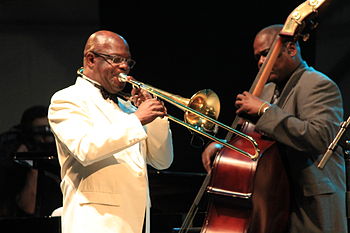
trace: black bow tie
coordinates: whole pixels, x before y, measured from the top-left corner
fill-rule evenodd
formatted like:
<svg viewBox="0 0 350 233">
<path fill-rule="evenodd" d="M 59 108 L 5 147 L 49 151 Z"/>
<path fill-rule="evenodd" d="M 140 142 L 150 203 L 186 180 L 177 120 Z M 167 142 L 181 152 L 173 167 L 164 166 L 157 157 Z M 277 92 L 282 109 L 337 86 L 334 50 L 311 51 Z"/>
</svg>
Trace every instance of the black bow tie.
<svg viewBox="0 0 350 233">
<path fill-rule="evenodd" d="M 110 93 L 104 88 L 101 86 L 97 84 L 94 84 L 94 86 L 98 88 L 98 90 L 99 88 L 103 98 L 105 99 L 109 99 L 116 103 L 117 105 L 118 103 L 118 94 L 114 94 Z"/>
<path fill-rule="evenodd" d="M 109 99 L 116 103 L 117 105 L 118 103 L 118 94 L 113 94 L 108 92 L 105 88 L 100 85 L 95 83 L 88 79 L 83 77 L 84 76 L 80 76 L 91 83 L 97 88 L 100 90 L 101 94 L 104 99 Z"/>
</svg>

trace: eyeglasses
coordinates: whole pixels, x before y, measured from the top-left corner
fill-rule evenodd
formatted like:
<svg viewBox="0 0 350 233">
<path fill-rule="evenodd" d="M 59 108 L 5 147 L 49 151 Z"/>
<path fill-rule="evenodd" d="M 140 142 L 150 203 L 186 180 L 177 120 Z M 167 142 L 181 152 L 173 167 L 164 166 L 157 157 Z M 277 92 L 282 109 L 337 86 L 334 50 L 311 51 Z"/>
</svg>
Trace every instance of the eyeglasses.
<svg viewBox="0 0 350 233">
<path fill-rule="evenodd" d="M 136 63 L 133 59 L 127 58 L 117 55 L 112 55 L 100 53 L 93 51 L 91 51 L 94 55 L 99 56 L 103 58 L 108 62 L 107 59 L 109 59 L 112 63 L 116 64 L 120 64 L 121 63 L 126 62 L 130 69 L 132 69 Z"/>
</svg>

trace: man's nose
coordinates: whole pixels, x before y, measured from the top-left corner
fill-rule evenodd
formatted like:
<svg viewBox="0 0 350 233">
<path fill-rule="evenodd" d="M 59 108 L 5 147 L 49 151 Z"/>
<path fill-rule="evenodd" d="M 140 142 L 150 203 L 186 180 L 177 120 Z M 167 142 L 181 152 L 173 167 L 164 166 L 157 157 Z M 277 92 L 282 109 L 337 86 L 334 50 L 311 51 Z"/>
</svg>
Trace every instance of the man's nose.
<svg viewBox="0 0 350 233">
<path fill-rule="evenodd" d="M 124 71 L 129 71 L 130 69 L 129 65 L 128 65 L 127 61 L 121 61 L 123 62 L 119 63 L 119 68 L 123 70 Z"/>
<path fill-rule="evenodd" d="M 260 69 L 263 64 L 265 61 L 266 57 L 264 56 L 260 56 L 260 57 L 258 61 L 258 68 Z"/>
</svg>

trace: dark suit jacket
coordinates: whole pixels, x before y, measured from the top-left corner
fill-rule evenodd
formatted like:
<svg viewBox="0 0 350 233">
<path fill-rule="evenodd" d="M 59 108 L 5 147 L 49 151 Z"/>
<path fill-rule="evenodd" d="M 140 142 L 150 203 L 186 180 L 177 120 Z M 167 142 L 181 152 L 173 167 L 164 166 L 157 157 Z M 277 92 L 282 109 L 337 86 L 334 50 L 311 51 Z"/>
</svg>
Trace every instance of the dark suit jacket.
<svg viewBox="0 0 350 233">
<path fill-rule="evenodd" d="M 346 223 L 345 193 L 346 189 L 344 157 L 340 148 L 335 152 L 322 170 L 316 167 L 323 154 L 338 132 L 339 125 L 343 119 L 343 110 L 341 94 L 336 84 L 323 74 L 302 63 L 288 81 L 280 96 L 286 97 L 269 108 L 256 123 L 256 129 L 266 134 L 277 141 L 281 146 L 281 151 L 286 161 L 286 168 L 290 178 L 292 193 L 292 212 L 290 216 L 290 233 L 324 233 L 347 232 Z M 275 88 L 274 83 L 266 84 L 262 98 L 270 100 Z M 296 74 L 305 69 L 300 77 Z"/>
</svg>

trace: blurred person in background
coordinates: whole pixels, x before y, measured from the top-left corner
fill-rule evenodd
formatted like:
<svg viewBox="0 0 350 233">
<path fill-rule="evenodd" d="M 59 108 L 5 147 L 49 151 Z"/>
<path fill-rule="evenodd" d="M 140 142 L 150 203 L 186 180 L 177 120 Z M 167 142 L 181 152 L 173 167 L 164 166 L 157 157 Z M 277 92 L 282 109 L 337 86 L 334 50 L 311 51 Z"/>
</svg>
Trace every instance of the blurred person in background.
<svg viewBox="0 0 350 233">
<path fill-rule="evenodd" d="M 54 142 L 54 138 L 50 130 L 47 117 L 48 108 L 45 106 L 38 105 L 30 107 L 23 112 L 20 124 L 14 126 L 0 135 L 0 186 L 4 187 L 0 193 L 0 217 L 15 217 L 46 216 L 50 215 L 52 211 L 61 205 L 62 199 L 62 195 L 59 186 L 60 179 L 59 176 L 59 166 L 56 158 L 57 154 Z"/>
</svg>

